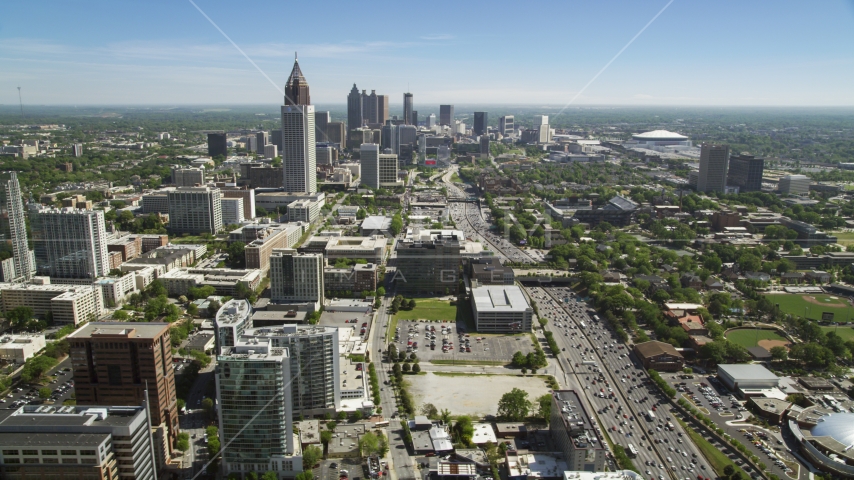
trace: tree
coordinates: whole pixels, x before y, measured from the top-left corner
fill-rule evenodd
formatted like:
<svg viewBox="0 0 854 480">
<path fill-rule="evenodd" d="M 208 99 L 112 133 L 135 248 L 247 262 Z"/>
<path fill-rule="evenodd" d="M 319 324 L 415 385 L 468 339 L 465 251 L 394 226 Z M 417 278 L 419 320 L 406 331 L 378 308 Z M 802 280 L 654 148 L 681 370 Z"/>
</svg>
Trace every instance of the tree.
<svg viewBox="0 0 854 480">
<path fill-rule="evenodd" d="M 412 367 L 412 373 L 413 373 L 417 374 L 421 372 L 421 368 L 419 364 L 418 363 L 414 363 Z"/>
<path fill-rule="evenodd" d="M 318 462 L 321 459 L 323 454 L 321 449 L 315 445 L 311 445 L 306 448 L 303 453 L 303 467 L 307 469 L 313 468 Z"/>
<path fill-rule="evenodd" d="M 51 357 L 42 355 L 28 359 L 21 373 L 21 379 L 26 382 L 38 381 L 43 375 L 45 373 L 57 364 L 57 360 Z"/>
<path fill-rule="evenodd" d="M 527 417 L 531 407 L 531 403 L 528 399 L 528 393 L 523 390 L 514 387 L 510 392 L 504 394 L 499 401 L 498 406 L 498 416 L 508 421 L 522 421 Z"/>
<path fill-rule="evenodd" d="M 213 409 L 214 405 L 213 400 L 209 398 L 206 398 L 202 400 L 201 405 L 203 409 L 209 416 L 213 416 Z"/>
<path fill-rule="evenodd" d="M 179 411 L 185 408 L 186 404 L 185 400 L 180 398 L 178 398 L 177 401 L 177 408 Z"/>
<path fill-rule="evenodd" d="M 732 476 L 734 472 L 735 474 L 735 469 L 733 465 L 731 464 L 727 464 L 724 468 L 723 472 L 726 477 Z"/>
<path fill-rule="evenodd" d="M 358 421 L 362 419 L 363 417 L 362 411 L 358 409 L 354 411 L 352 416 L 353 420 L 354 421 Z"/>
<path fill-rule="evenodd" d="M 465 446 L 470 446 L 472 438 L 474 433 L 474 429 L 471 417 L 464 415 L 457 418 L 452 431 L 457 441 Z"/>
<path fill-rule="evenodd" d="M 550 394 L 545 394 L 537 398 L 537 402 L 538 408 L 537 416 L 544 420 L 547 423 L 549 423 L 551 411 L 552 397 Z"/>
<path fill-rule="evenodd" d="M 376 292 L 377 296 L 381 297 L 385 296 L 386 292 L 385 288 L 382 286 L 381 286 L 377 288 Z"/>
<path fill-rule="evenodd" d="M 278 475 L 273 471 L 267 471 L 262 475 L 261 480 L 278 480 Z"/>
<path fill-rule="evenodd" d="M 405 373 L 409 373 L 411 370 L 411 364 L 409 363 L 404 363 L 402 367 L 402 371 Z"/>
<path fill-rule="evenodd" d="M 421 413 L 429 418 L 433 419 L 438 418 L 439 412 L 436 406 L 431 403 L 424 403 L 421 408 Z"/>
<path fill-rule="evenodd" d="M 358 442 L 359 450 L 362 456 L 368 456 L 377 454 L 379 450 L 379 440 L 375 434 L 371 432 L 367 432 L 360 438 Z"/>
<path fill-rule="evenodd" d="M 311 471 L 307 470 L 300 473 L 295 476 L 295 480 L 313 480 L 313 474 Z M 304 460 L 304 464 L 305 466 L 305 462 Z"/>
<path fill-rule="evenodd" d="M 10 323 L 11 327 L 20 330 L 25 329 L 30 321 L 33 317 L 33 309 L 29 307 L 20 306 L 14 308 L 7 312 L 5 316 Z"/>
<path fill-rule="evenodd" d="M 346 412 L 342 411 L 339 411 L 337 414 L 337 420 L 340 422 L 344 421 L 347 419 L 347 415 Z"/>
<path fill-rule="evenodd" d="M 250 472 L 246 474 L 245 480 L 258 480 L 257 474 L 254 472 Z"/>
<path fill-rule="evenodd" d="M 124 310 L 118 310 L 114 312 L 112 316 L 114 320 L 121 321 L 127 321 L 130 317 L 128 313 Z"/>
<path fill-rule="evenodd" d="M 785 361 L 788 357 L 788 350 L 783 346 L 774 346 L 769 351 L 773 360 L 778 361 Z"/>
<path fill-rule="evenodd" d="M 328 430 L 325 430 L 321 432 L 321 442 L 324 444 L 329 444 L 330 441 L 331 443 L 332 437 L 332 432 Z"/>
<path fill-rule="evenodd" d="M 50 388 L 46 387 L 41 387 L 38 391 L 39 398 L 44 399 L 45 399 L 49 398 L 52 392 Z"/>
<path fill-rule="evenodd" d="M 183 452 L 190 449 L 190 444 L 189 440 L 190 438 L 189 433 L 183 432 L 178 434 L 176 445 L 176 449 Z"/>
<path fill-rule="evenodd" d="M 164 285 L 158 280 L 153 280 L 147 288 L 147 291 L 151 297 L 167 296 L 168 292 Z"/>
</svg>

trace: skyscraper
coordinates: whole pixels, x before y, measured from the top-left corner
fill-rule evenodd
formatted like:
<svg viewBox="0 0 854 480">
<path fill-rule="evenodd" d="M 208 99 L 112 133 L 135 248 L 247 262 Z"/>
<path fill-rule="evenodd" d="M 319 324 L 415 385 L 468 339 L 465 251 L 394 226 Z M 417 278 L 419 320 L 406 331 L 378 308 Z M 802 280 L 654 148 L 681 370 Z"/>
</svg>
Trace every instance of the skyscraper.
<svg viewBox="0 0 854 480">
<path fill-rule="evenodd" d="M 220 189 L 207 187 L 180 187 L 168 193 L 168 200 L 170 219 L 168 229 L 170 233 L 179 234 L 187 233 L 194 234 L 208 233 L 214 235 L 218 233 L 223 227 L 223 220 L 221 203 L 222 195 Z"/>
<path fill-rule="evenodd" d="M 764 172 L 764 158 L 741 154 L 741 155 L 730 157 L 727 178 L 728 185 L 739 187 L 739 192 L 746 192 L 761 191 L 762 179 Z"/>
<path fill-rule="evenodd" d="M 368 122 L 369 116 L 369 96 L 366 90 L 362 89 L 361 93 L 362 111 L 362 119 L 363 125 Z"/>
<path fill-rule="evenodd" d="M 377 119 L 376 123 L 380 124 L 384 124 L 389 118 L 389 100 L 387 95 L 377 95 Z"/>
<path fill-rule="evenodd" d="M 551 134 L 550 130 L 549 119 L 547 115 L 535 115 L 534 118 L 534 128 L 537 132 L 537 143 L 542 144 L 551 143 Z"/>
<path fill-rule="evenodd" d="M 727 177 L 727 170 L 729 158 L 729 145 L 722 145 L 702 144 L 701 151 L 700 163 L 697 187 L 697 191 L 702 192 L 725 192 Z"/>
<path fill-rule="evenodd" d="M 454 125 L 454 105 L 440 105 L 440 113 L 439 124 L 444 126 L 445 125 L 453 127 Z"/>
<path fill-rule="evenodd" d="M 269 143 L 269 139 L 268 132 L 264 131 L 256 132 L 256 152 L 263 155 L 264 153 L 264 147 Z"/>
<path fill-rule="evenodd" d="M 100 210 L 91 210 L 67 208 L 58 209 L 36 207 L 31 212 L 31 223 L 36 261 L 40 275 L 61 278 L 77 278 L 94 279 L 108 274 L 110 269 L 108 259 L 104 212 Z"/>
<path fill-rule="evenodd" d="M 168 458 L 179 432 L 176 391 L 172 355 L 170 323 L 145 323 L 91 322 L 68 336 L 77 405 L 143 405 L 147 389 L 152 428 L 155 433 L 155 449 L 158 459 Z"/>
<path fill-rule="evenodd" d="M 234 346 L 224 347 L 217 356 L 216 387 L 219 404 L 219 431 L 222 444 L 230 447 L 223 450 L 223 470 L 227 475 L 234 473 L 275 471 L 278 478 L 292 478 L 302 470 L 301 457 L 293 454 L 300 450 L 294 440 L 292 416 L 290 361 L 288 348 L 273 348 L 268 339 L 262 343 L 253 339 L 248 341 L 240 341 Z"/>
<path fill-rule="evenodd" d="M 315 111 L 315 137 L 318 142 L 328 142 L 328 134 L 327 132 L 328 126 L 331 121 L 331 115 L 329 111 Z"/>
<path fill-rule="evenodd" d="M 488 120 L 488 116 L 487 112 L 474 112 L 474 118 L 473 135 L 479 136 L 487 133 Z"/>
<path fill-rule="evenodd" d="M 513 135 L 515 130 L 515 123 L 513 115 L 506 115 L 499 118 L 499 131 L 503 136 L 507 137 Z"/>
<path fill-rule="evenodd" d="M 282 123 L 282 141 L 283 145 L 280 154 L 282 158 L 284 179 L 283 184 L 285 191 L 312 194 L 316 193 L 316 165 L 314 106 L 309 103 L 309 87 L 296 59 L 285 89 L 286 93 L 285 105 L 281 107 Z"/>
<path fill-rule="evenodd" d="M 370 95 L 367 98 L 367 103 L 363 106 L 363 110 L 365 113 L 365 122 L 369 124 L 374 124 L 378 123 L 378 97 L 375 91 L 376 90 L 372 90 Z"/>
<path fill-rule="evenodd" d="M 361 178 L 364 185 L 375 189 L 384 186 L 389 186 L 396 185 L 398 181 L 397 177 L 398 169 L 398 156 L 395 154 L 386 154 L 380 153 L 380 145 L 373 144 L 362 144 L 360 148 Z"/>
<path fill-rule="evenodd" d="M 227 157 L 227 137 L 225 132 L 215 132 L 207 134 L 208 148 L 208 155 L 212 158 L 218 156 Z"/>
<path fill-rule="evenodd" d="M 418 112 L 414 110 L 413 109 L 412 114 L 411 122 L 410 124 L 417 127 L 418 125 Z"/>
<path fill-rule="evenodd" d="M 436 124 L 436 118 L 435 114 L 431 114 L 426 117 L 426 126 L 428 129 L 434 127 Z"/>
<path fill-rule="evenodd" d="M 8 272 L 12 278 L 6 280 L 18 279 L 29 280 L 32 276 L 32 271 L 34 267 L 31 262 L 26 230 L 26 223 L 23 206 L 22 196 L 17 178 L 16 172 L 0 172 L 0 251 L 6 251 L 11 253 L 12 259 L 14 265 L 13 272 Z"/>
<path fill-rule="evenodd" d="M 362 115 L 363 111 L 362 98 L 357 88 L 355 82 L 347 98 L 348 108 L 347 125 L 346 127 L 348 131 L 361 127 L 363 122 Z"/>
<path fill-rule="evenodd" d="M 404 100 L 403 111 L 403 118 L 404 124 L 408 125 L 411 124 L 412 119 L 413 105 L 413 94 L 408 92 L 404 94 L 403 102 Z"/>
</svg>

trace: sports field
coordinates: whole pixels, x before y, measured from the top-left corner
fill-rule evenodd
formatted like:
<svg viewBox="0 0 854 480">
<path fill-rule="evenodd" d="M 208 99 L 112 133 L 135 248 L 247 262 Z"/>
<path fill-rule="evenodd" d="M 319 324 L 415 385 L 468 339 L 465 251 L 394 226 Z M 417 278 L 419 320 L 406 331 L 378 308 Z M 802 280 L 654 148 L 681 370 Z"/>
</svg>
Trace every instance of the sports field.
<svg viewBox="0 0 854 480">
<path fill-rule="evenodd" d="M 815 320 L 821 320 L 823 312 L 830 312 L 834 314 L 834 321 L 839 322 L 846 322 L 850 319 L 854 319 L 854 307 L 851 307 L 847 300 L 836 296 L 824 294 L 788 294 L 782 295 L 775 294 L 766 296 L 772 303 L 777 304 L 784 313 L 804 317 Z"/>
<path fill-rule="evenodd" d="M 850 340 L 854 340 L 854 327 L 848 326 L 841 326 L 837 327 L 822 327 L 822 329 L 825 333 L 834 332 L 846 341 Z"/>
<path fill-rule="evenodd" d="M 778 333 L 774 330 L 756 329 L 740 329 L 731 331 L 726 334 L 726 338 L 730 341 L 746 348 L 750 348 L 756 346 L 761 346 L 769 350 L 775 346 L 785 346 L 790 343 L 786 338 Z"/>
</svg>

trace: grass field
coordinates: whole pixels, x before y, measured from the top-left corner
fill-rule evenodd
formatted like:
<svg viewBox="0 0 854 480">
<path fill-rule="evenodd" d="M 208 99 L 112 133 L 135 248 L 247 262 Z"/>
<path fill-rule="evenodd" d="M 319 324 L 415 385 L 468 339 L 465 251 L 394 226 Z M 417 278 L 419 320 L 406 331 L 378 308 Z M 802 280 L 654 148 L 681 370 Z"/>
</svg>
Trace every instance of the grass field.
<svg viewBox="0 0 854 480">
<path fill-rule="evenodd" d="M 706 439 L 690 427 L 680 418 L 675 418 L 686 431 L 690 438 L 695 443 L 716 473 L 720 477 L 724 478 L 723 470 L 727 465 L 731 465 L 735 468 L 736 472 L 740 472 L 743 478 L 750 478 L 740 467 L 736 465 L 719 449 L 715 447 Z"/>
<path fill-rule="evenodd" d="M 834 332 L 839 335 L 842 339 L 846 341 L 850 340 L 854 340 L 854 329 L 850 326 L 840 326 L 838 327 L 822 327 L 822 330 L 826 333 L 830 332 Z"/>
<path fill-rule="evenodd" d="M 428 299 L 416 299 L 416 307 L 411 310 L 400 310 L 395 316 L 397 320 L 412 320 L 445 321 L 452 322 L 456 319 L 457 313 L 457 305 L 450 305 L 450 301 L 444 301 Z"/>
<path fill-rule="evenodd" d="M 823 294 L 796 294 L 776 295 L 765 296 L 774 304 L 778 304 L 781 310 L 785 313 L 802 317 L 806 315 L 807 319 L 820 320 L 823 312 L 833 312 L 835 321 L 845 322 L 854 317 L 854 307 L 851 307 L 846 300 L 834 296 Z"/>
<path fill-rule="evenodd" d="M 833 232 L 832 235 L 837 237 L 839 245 L 846 245 L 854 243 L 854 232 Z"/>
<path fill-rule="evenodd" d="M 750 348 L 758 345 L 759 341 L 764 340 L 774 340 L 788 342 L 788 340 L 777 332 L 773 330 L 747 329 L 740 329 L 727 333 L 726 338 L 731 341 L 746 348 Z"/>
</svg>

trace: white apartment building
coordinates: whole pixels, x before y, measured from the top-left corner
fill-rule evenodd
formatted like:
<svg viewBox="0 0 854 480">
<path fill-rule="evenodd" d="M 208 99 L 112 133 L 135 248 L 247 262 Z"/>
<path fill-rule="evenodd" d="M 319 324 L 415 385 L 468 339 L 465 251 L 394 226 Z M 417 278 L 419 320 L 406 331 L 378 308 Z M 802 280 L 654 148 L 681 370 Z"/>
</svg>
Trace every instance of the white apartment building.
<svg viewBox="0 0 854 480">
<path fill-rule="evenodd" d="M 244 215 L 244 203 L 242 198 L 222 198 L 221 203 L 223 225 L 236 225 L 241 223 L 245 220 Z"/>
<path fill-rule="evenodd" d="M 35 255 L 39 275 L 62 278 L 94 279 L 108 274 L 110 269 L 107 247 L 107 236 L 103 211 L 68 208 L 40 208 L 36 206 L 31 212 L 31 222 Z"/>
<path fill-rule="evenodd" d="M 218 188 L 200 187 L 182 187 L 169 192 L 168 197 L 170 221 L 168 227 L 170 233 L 177 234 L 187 233 L 192 234 L 210 233 L 215 235 L 223 228 L 222 208 L 221 204 L 222 194 Z"/>
<path fill-rule="evenodd" d="M 303 222 L 312 223 L 319 217 L 320 211 L 320 204 L 307 199 L 302 200 L 296 200 L 288 204 L 288 222 Z"/>
<path fill-rule="evenodd" d="M 101 288 L 96 286 L 64 285 L 49 284 L 45 285 L 19 284 L 21 285 L 4 285 L 0 290 L 0 298 L 4 313 L 18 307 L 31 307 L 35 316 L 41 317 L 51 311 L 55 323 L 76 325 L 82 322 L 97 319 L 104 313 L 104 303 Z"/>
<path fill-rule="evenodd" d="M 323 268 L 323 255 L 318 253 L 299 253 L 293 249 L 274 249 L 270 258 L 271 276 L 271 301 L 276 302 L 306 302 L 314 304 L 314 311 L 318 310 L 323 305 L 324 297 Z"/>
</svg>

